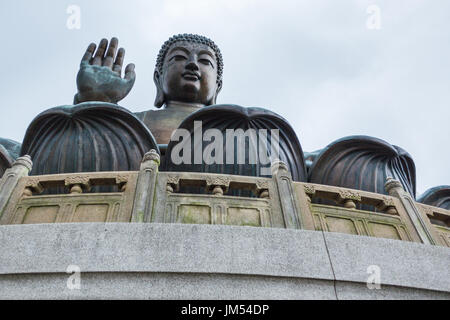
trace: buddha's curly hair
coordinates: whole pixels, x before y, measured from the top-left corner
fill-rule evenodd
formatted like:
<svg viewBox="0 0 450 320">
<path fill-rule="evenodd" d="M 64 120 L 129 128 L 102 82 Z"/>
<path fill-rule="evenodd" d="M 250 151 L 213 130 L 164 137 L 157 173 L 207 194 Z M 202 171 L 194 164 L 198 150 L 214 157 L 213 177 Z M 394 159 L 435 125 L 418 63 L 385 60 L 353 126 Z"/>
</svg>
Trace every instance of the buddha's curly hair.
<svg viewBox="0 0 450 320">
<path fill-rule="evenodd" d="M 202 44 L 209 46 L 215 53 L 217 62 L 217 83 L 221 84 L 222 80 L 223 68 L 223 59 L 220 50 L 216 44 L 210 39 L 206 37 L 200 35 L 194 34 L 179 34 L 171 37 L 163 44 L 158 54 L 156 63 L 156 67 L 159 73 L 162 74 L 163 65 L 165 57 L 171 45 L 177 42 L 181 41 L 185 41 Z"/>
</svg>

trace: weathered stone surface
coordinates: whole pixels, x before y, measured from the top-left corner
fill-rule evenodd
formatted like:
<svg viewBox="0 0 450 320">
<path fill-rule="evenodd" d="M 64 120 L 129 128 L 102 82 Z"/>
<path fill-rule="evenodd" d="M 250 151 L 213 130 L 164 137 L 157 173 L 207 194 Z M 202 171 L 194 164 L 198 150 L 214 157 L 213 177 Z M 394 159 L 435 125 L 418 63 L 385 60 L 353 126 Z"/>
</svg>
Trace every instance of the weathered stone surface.
<svg viewBox="0 0 450 320">
<path fill-rule="evenodd" d="M 400 299 L 404 300 L 415 299 L 450 299 L 450 293 L 391 286 L 382 286 L 380 290 L 369 290 L 365 284 L 337 281 L 335 286 L 333 281 L 282 277 L 251 276 L 220 274 L 175 273 L 115 272 L 107 273 L 81 273 L 80 290 L 67 288 L 67 284 L 70 274 L 59 273 L 39 274 L 0 275 L 0 299 L 165 299 L 202 300 L 215 299 L 238 300 L 255 299 L 269 300 L 311 299 L 318 300 L 325 299 L 330 300 L 373 299 Z"/>
<path fill-rule="evenodd" d="M 19 273 L 54 273 L 64 272 L 69 264 L 78 265 L 83 272 L 106 272 L 115 271 L 219 273 L 296 277 L 323 279 L 333 279 L 322 236 L 319 232 L 265 228 L 200 225 L 120 223 L 84 223 L 82 224 L 54 224 L 1 226 L 0 240 L 2 244 L 0 251 L 0 274 Z"/>
<path fill-rule="evenodd" d="M 134 200 L 137 176 L 137 172 L 100 172 L 31 176 L 20 177 L 27 174 L 31 167 L 32 163 L 22 175 L 16 177 L 16 184 L 12 186 L 14 191 L 10 190 L 9 197 L 7 188 L 2 188 L 3 179 L 0 183 L 0 224 L 32 224 L 78 222 L 130 222 Z M 111 188 L 114 192 L 91 193 L 87 192 L 90 186 L 96 187 Z M 49 195 L 41 194 L 50 188 L 62 189 L 61 193 Z M 5 173 L 11 178 L 10 170 L 14 169 L 16 165 Z M 2 209 L 2 203 L 7 200 L 5 210 Z"/>
<path fill-rule="evenodd" d="M 448 299 L 450 292 L 449 249 L 398 241 L 312 231 L 263 228 L 168 224 L 111 223 L 59 224 L 0 226 L 0 235 L 0 298 L 9 299 L 25 298 L 38 299 L 78 299 L 107 298 L 132 299 L 356 299 Z M 367 269 L 368 265 L 378 265 L 381 269 L 381 290 L 368 290 L 366 283 L 368 276 Z M 81 271 L 81 290 L 69 290 L 66 285 L 70 275 L 65 272 L 69 265 L 78 265 Z"/>
<path fill-rule="evenodd" d="M 0 186 L 8 181 L 9 188 L 0 187 L 0 224 L 83 222 L 146 222 L 253 226 L 327 231 L 363 235 L 450 246 L 448 222 L 450 218 L 450 211 L 414 202 L 410 195 L 403 190 L 400 183 L 389 180 L 389 192 L 394 192 L 391 196 L 337 187 L 292 181 L 284 165 L 274 162 L 272 178 L 189 172 L 158 172 L 159 154 L 154 150 L 144 155 L 141 171 L 97 172 L 33 176 L 28 177 L 16 176 L 14 182 L 12 172 L 3 178 Z M 345 207 L 347 199 L 372 206 L 383 212 L 365 211 Z M 316 198 L 331 200 L 333 205 L 310 204 Z M 187 194 L 180 190 L 180 186 L 192 186 L 200 190 Z M 254 197 L 234 196 L 231 191 L 250 192 Z M 106 192 L 88 192 L 100 187 L 113 189 Z M 61 190 L 50 195 L 44 193 L 51 188 Z M 139 174 L 140 178 L 136 189 L 136 179 Z M 31 169 L 31 162 L 26 168 Z"/>
<path fill-rule="evenodd" d="M 390 285 L 450 292 L 450 249 L 443 247 L 386 239 L 373 238 L 362 236 L 354 236 L 337 233 L 324 233 L 327 246 L 336 279 L 342 281 L 366 282 L 369 278 L 368 267 L 374 265 L 380 267 L 381 285 Z"/>
<path fill-rule="evenodd" d="M 139 222 L 150 221 L 153 205 L 153 201 L 155 197 L 155 186 L 158 174 L 158 167 L 160 163 L 160 157 L 156 150 L 151 150 L 147 153 L 144 156 L 140 166 L 140 170 L 137 181 L 137 184 L 134 197 L 134 203 L 132 211 L 132 222 Z"/>
<path fill-rule="evenodd" d="M 8 168 L 5 172 L 4 176 L 0 180 L 0 219 L 4 214 L 11 198 L 14 194 L 17 189 L 17 185 L 22 177 L 27 176 L 32 167 L 32 162 L 29 156 L 23 156 L 25 157 L 20 157 L 13 163 L 11 168 Z"/>
<path fill-rule="evenodd" d="M 336 293 L 338 300 L 436 300 L 440 299 L 445 300 L 450 300 L 450 292 L 446 292 L 427 290 L 409 288 L 385 285 L 381 285 L 380 289 L 368 289 L 367 284 L 363 284 L 351 282 L 346 282 L 336 281 Z"/>
<path fill-rule="evenodd" d="M 326 299 L 331 300 L 336 299 L 333 282 L 329 280 L 317 280 L 285 277 L 251 276 L 228 274 L 169 273 L 125 272 L 110 272 L 106 273 L 81 273 L 80 290 L 69 290 L 66 285 L 70 275 L 61 273 L 24 275 L 0 275 L 0 299 L 137 299 L 212 300 L 232 300 L 261 299 L 266 300 L 293 299 Z"/>
<path fill-rule="evenodd" d="M 387 192 L 393 197 L 398 198 L 402 206 L 406 212 L 408 217 L 412 224 L 414 229 L 416 230 L 422 243 L 429 244 L 436 244 L 436 239 L 438 236 L 434 231 L 434 229 L 430 222 L 429 218 L 425 216 L 419 211 L 418 207 L 415 202 L 411 195 L 404 189 L 399 181 L 389 177 L 385 184 L 386 193 Z"/>
</svg>

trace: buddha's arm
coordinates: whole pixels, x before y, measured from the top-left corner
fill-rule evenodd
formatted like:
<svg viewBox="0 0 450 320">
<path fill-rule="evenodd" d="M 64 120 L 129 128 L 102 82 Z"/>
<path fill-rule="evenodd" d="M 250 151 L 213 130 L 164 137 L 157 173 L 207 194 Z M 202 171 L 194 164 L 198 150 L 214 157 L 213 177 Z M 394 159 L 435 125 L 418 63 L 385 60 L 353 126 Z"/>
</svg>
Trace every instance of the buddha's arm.
<svg viewBox="0 0 450 320">
<path fill-rule="evenodd" d="M 125 73 L 123 79 L 121 76 L 125 52 L 123 48 L 118 49 L 118 38 L 112 38 L 108 46 L 108 40 L 102 39 L 97 49 L 95 43 L 91 43 L 87 49 L 81 61 L 80 68 L 77 77 L 77 85 L 78 91 L 74 98 L 74 104 L 89 101 L 101 101 L 105 102 L 116 103 L 124 98 L 130 91 L 133 87 L 136 75 L 134 70 L 135 66 L 131 62 L 125 69 Z"/>
</svg>

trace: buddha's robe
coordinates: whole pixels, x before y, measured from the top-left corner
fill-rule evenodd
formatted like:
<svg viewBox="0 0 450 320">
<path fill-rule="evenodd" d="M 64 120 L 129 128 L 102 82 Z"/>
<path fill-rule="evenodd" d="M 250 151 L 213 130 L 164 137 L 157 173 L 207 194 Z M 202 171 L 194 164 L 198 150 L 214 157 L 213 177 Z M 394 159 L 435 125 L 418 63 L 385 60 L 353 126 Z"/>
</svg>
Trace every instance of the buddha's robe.
<svg viewBox="0 0 450 320">
<path fill-rule="evenodd" d="M 205 107 L 189 116 L 181 123 L 180 128 L 188 131 L 191 138 L 187 141 L 171 141 L 168 146 L 162 169 L 168 171 L 186 171 L 231 174 L 237 175 L 270 177 L 271 157 L 275 156 L 286 163 L 294 181 L 306 181 L 307 177 L 303 155 L 300 143 L 294 131 L 287 121 L 274 112 L 261 108 L 247 108 L 235 105 L 214 105 Z M 220 133 L 221 142 L 222 164 L 215 160 L 205 161 L 204 157 L 211 143 L 216 141 L 209 141 L 203 136 L 209 129 L 215 129 Z M 256 136 L 254 140 L 247 137 L 245 144 L 238 145 L 237 137 L 232 149 L 228 149 L 227 132 L 229 130 L 237 134 L 238 130 L 249 133 L 249 129 L 255 130 Z M 180 143 L 187 143 L 187 147 L 190 151 L 189 163 L 175 163 L 172 153 L 180 150 Z M 200 140 L 195 140 L 195 122 L 201 123 L 202 132 L 198 132 Z M 272 154 L 272 143 L 278 144 L 278 155 Z M 244 152 L 246 161 L 239 161 L 239 152 Z M 250 154 L 251 150 L 257 158 L 252 164 Z M 272 130 L 277 130 L 279 138 L 272 137 Z M 196 163 L 195 158 L 198 154 L 202 158 L 200 163 Z M 260 134 L 267 132 L 267 137 L 262 141 Z M 231 156 L 232 163 L 226 163 Z M 262 144 L 266 150 L 261 152 Z M 267 157 L 261 157 L 264 153 Z"/>
<path fill-rule="evenodd" d="M 33 163 L 32 175 L 84 172 L 113 171 L 130 171 L 139 170 L 140 164 L 144 154 L 153 149 L 159 152 L 157 144 L 150 131 L 136 116 L 126 109 L 113 104 L 97 102 L 88 102 L 70 106 L 56 107 L 43 112 L 36 117 L 27 129 L 21 151 L 21 155 L 27 154 L 31 156 Z"/>
<path fill-rule="evenodd" d="M 330 144 L 319 152 L 309 154 L 313 160 L 308 173 L 308 181 L 314 183 L 348 188 L 367 191 L 376 193 L 387 194 L 384 186 L 388 176 L 400 181 L 404 189 L 414 198 L 416 193 L 416 178 L 415 165 L 413 159 L 406 151 L 399 147 L 390 144 L 383 140 L 367 136 L 351 136 L 342 138 Z"/>
<path fill-rule="evenodd" d="M 438 207 L 445 209 L 450 210 L 450 185 L 443 185 L 435 187 L 429 189 L 420 196 L 417 201 L 421 203 Z M 447 226 L 450 226 L 450 219 L 447 219 Z"/>
</svg>

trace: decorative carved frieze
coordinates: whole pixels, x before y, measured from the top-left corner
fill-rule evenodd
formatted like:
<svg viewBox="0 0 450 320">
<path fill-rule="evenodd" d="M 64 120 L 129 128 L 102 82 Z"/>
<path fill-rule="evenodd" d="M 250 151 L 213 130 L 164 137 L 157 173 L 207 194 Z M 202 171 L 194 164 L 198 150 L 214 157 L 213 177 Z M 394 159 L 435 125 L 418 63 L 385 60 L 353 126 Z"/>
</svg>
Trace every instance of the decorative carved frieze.
<svg viewBox="0 0 450 320">
<path fill-rule="evenodd" d="M 65 186 L 68 186 L 76 184 L 87 185 L 91 184 L 90 183 L 90 178 L 87 176 L 70 176 L 66 178 L 65 179 Z"/>
<path fill-rule="evenodd" d="M 345 208 L 351 209 L 355 209 L 356 205 L 355 201 L 360 202 L 361 200 L 361 195 L 357 192 L 352 191 L 348 190 L 339 190 L 337 202 L 342 203 Z"/>
<path fill-rule="evenodd" d="M 168 184 L 177 185 L 179 184 L 180 177 L 179 176 L 169 175 L 167 178 L 167 182 Z"/>
<path fill-rule="evenodd" d="M 269 182 L 266 180 L 256 180 L 256 182 L 255 183 L 258 190 L 264 189 L 268 189 L 269 187 Z"/>
<path fill-rule="evenodd" d="M 339 190 L 339 199 L 340 201 L 351 200 L 360 202 L 361 201 L 361 197 L 360 193 L 348 190 Z"/>
<path fill-rule="evenodd" d="M 120 184 L 119 185 L 123 183 L 127 183 L 129 179 L 129 176 L 125 175 L 118 175 L 117 177 L 116 175 L 115 181 L 116 179 L 116 184 Z"/>
<path fill-rule="evenodd" d="M 232 180 L 228 177 L 214 176 L 206 176 L 206 180 L 205 178 L 208 187 L 213 186 L 222 186 L 228 188 L 231 181 Z"/>
<path fill-rule="evenodd" d="M 266 199 L 270 198 L 269 189 L 269 182 L 266 180 L 256 180 L 255 183 L 257 191 L 258 197 L 261 198 Z"/>
<path fill-rule="evenodd" d="M 389 197 L 383 197 L 382 203 L 384 204 L 382 205 L 386 207 L 395 206 L 393 199 Z"/>
<path fill-rule="evenodd" d="M 316 191 L 314 187 L 314 186 L 306 184 L 303 185 L 304 189 L 304 190 L 307 195 L 311 197 L 315 195 Z"/>
<path fill-rule="evenodd" d="M 31 177 L 27 179 L 27 182 L 24 188 L 29 190 L 24 190 L 24 195 L 29 196 L 30 196 L 34 193 L 42 193 L 44 189 L 40 182 L 39 178 L 33 177 Z"/>
<path fill-rule="evenodd" d="M 166 191 L 169 193 L 180 190 L 179 189 L 179 183 L 180 177 L 176 175 L 169 175 L 167 178 L 167 182 Z"/>
<path fill-rule="evenodd" d="M 117 184 L 122 192 L 123 192 L 126 190 L 128 179 L 129 181 L 129 176 L 125 175 L 117 175 L 115 179 Z"/>
<path fill-rule="evenodd" d="M 207 189 L 212 191 L 213 194 L 217 196 L 222 196 L 226 191 L 227 193 L 231 179 L 228 177 L 216 176 L 206 176 L 205 179 L 207 185 Z"/>
<path fill-rule="evenodd" d="M 88 191 L 91 187 L 90 182 L 90 177 L 86 176 L 70 176 L 64 179 L 65 186 L 70 188 L 70 193 L 82 193 L 84 189 L 84 191 Z"/>
</svg>

